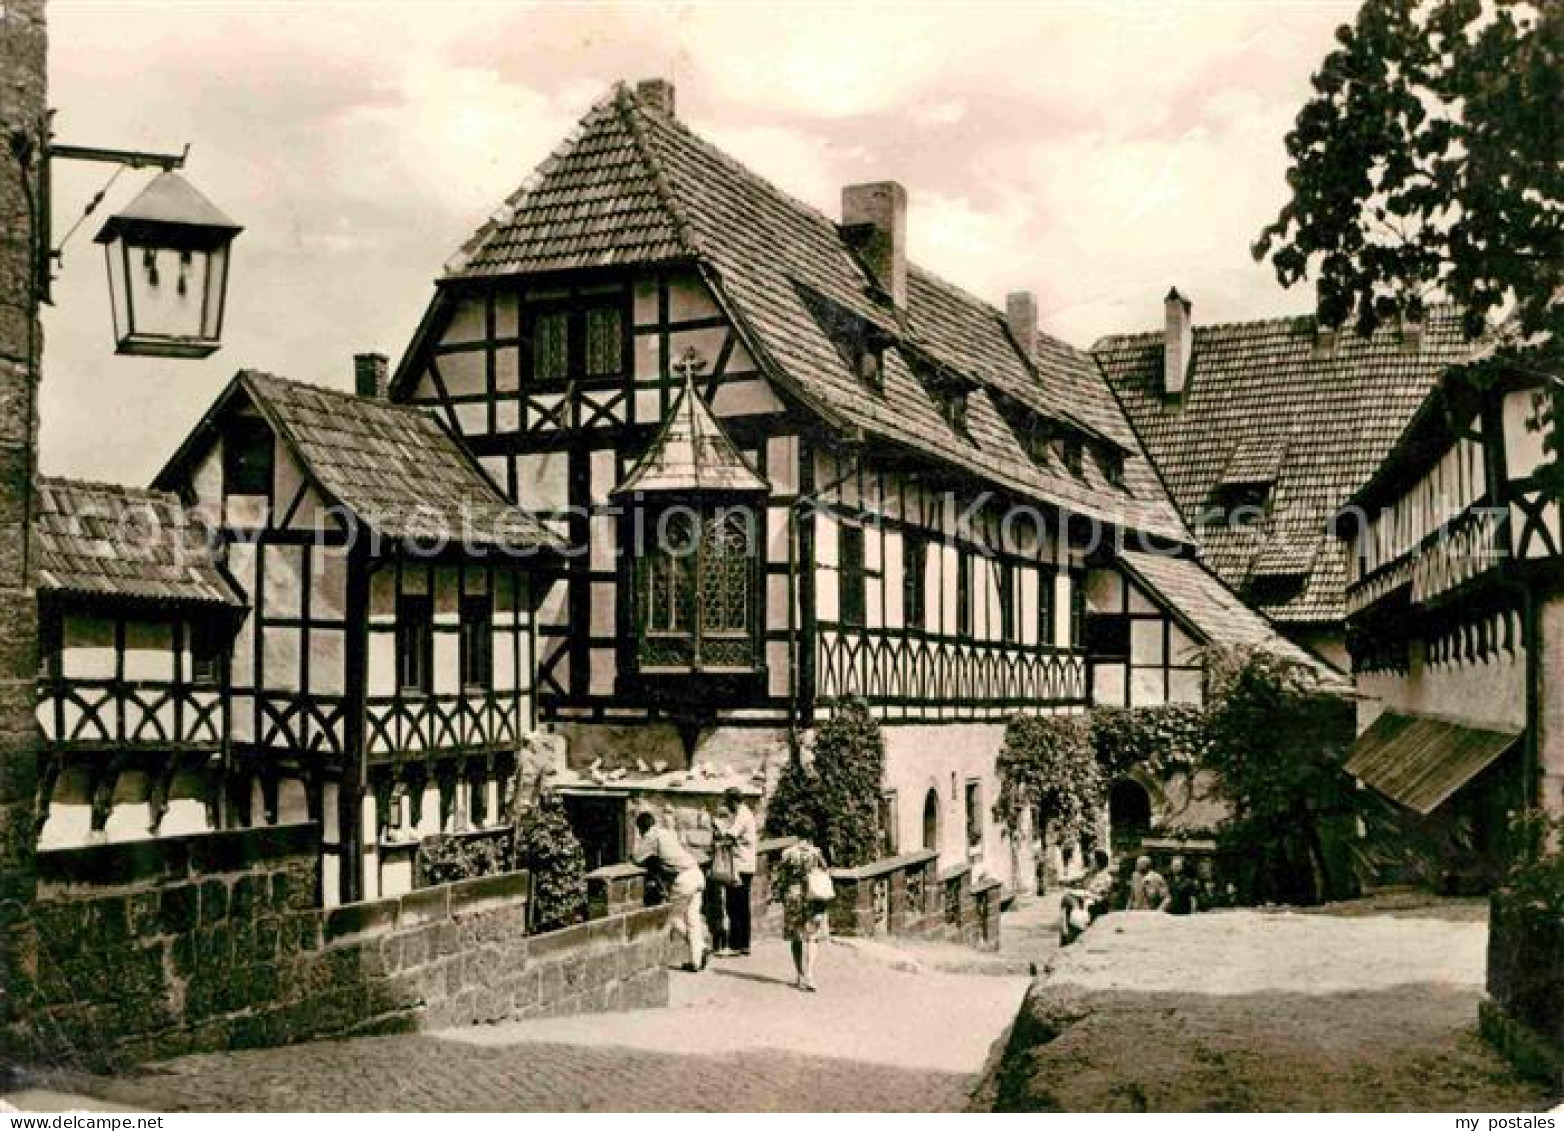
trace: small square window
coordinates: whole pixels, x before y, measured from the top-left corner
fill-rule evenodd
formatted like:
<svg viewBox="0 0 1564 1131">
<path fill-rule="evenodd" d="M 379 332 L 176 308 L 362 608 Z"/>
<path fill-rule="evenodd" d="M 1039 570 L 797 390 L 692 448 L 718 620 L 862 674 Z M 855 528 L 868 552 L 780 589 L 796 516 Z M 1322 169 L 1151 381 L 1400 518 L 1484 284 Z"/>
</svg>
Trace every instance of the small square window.
<svg viewBox="0 0 1564 1131">
<path fill-rule="evenodd" d="M 223 487 L 225 495 L 240 495 L 271 496 L 274 468 L 274 441 L 272 431 L 265 421 L 257 417 L 242 416 L 234 419 L 223 435 L 222 444 Z"/>
</svg>

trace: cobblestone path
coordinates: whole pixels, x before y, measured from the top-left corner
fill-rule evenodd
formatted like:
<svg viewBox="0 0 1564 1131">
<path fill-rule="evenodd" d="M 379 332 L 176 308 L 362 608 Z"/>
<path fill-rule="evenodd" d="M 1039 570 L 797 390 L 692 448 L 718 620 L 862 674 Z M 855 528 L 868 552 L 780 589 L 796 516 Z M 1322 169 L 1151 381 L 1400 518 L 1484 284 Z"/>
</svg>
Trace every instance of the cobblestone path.
<svg viewBox="0 0 1564 1131">
<path fill-rule="evenodd" d="M 320 1042 L 281 1048 L 187 1057 L 157 1066 L 139 1077 L 93 1083 L 92 1092 L 107 1100 L 153 1110 L 548 1110 L 785 1110 L 959 1110 L 965 1107 L 987 1058 L 1017 1012 L 1028 979 L 898 969 L 884 958 L 837 944 L 825 948 L 818 973 L 819 994 L 803 994 L 792 988 L 785 944 L 767 940 L 748 959 L 717 961 L 702 975 L 675 974 L 668 1009 L 512 1023 L 458 1031 Z"/>
</svg>

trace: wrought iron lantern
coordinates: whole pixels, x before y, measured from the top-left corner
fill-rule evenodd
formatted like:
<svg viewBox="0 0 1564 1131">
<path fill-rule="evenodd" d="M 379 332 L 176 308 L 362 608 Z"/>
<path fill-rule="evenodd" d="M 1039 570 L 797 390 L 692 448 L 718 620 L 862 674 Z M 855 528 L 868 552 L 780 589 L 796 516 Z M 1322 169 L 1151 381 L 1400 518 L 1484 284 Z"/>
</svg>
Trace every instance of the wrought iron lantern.
<svg viewBox="0 0 1564 1131">
<path fill-rule="evenodd" d="M 117 354 L 182 358 L 204 358 L 220 348 L 232 240 L 242 229 L 174 171 L 165 169 L 122 211 L 110 216 L 95 238 L 106 249 Z"/>
</svg>

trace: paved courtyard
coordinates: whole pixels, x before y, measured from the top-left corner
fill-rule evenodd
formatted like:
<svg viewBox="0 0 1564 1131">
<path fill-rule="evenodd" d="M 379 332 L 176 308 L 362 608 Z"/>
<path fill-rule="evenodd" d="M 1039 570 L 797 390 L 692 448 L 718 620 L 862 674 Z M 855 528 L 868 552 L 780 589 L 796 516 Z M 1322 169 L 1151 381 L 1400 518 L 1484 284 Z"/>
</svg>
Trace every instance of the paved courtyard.
<svg viewBox="0 0 1564 1131">
<path fill-rule="evenodd" d="M 1424 899 L 1403 901 L 1359 901 L 1313 912 L 1235 911 L 1181 918 L 1146 912 L 1112 914 L 1052 960 L 1050 973 L 1018 1023 L 1027 1052 L 1010 1057 L 1000 1080 L 998 1106 L 1018 1110 L 1317 1110 L 1496 1111 L 1535 1110 L 1559 1101 L 1545 1089 L 1520 1079 L 1477 1035 L 1477 1007 L 1483 996 L 1487 915 L 1481 902 Z"/>
<path fill-rule="evenodd" d="M 825 948 L 818 972 L 819 994 L 802 994 L 791 986 L 791 965 L 784 943 L 765 940 L 749 959 L 716 961 L 702 975 L 673 974 L 672 1001 L 667 1009 L 504 1024 L 458 1031 L 361 1039 L 181 1058 L 136 1078 L 92 1082 L 91 1091 L 108 1101 L 156 1110 L 700 1110 L 963 1110 L 994 1047 L 1016 1014 L 1029 980 L 1023 976 L 946 973 L 918 960 L 918 970 L 892 948 L 836 943 Z"/>
<path fill-rule="evenodd" d="M 1366 900 L 1317 912 L 1237 911 L 1181 919 L 1146 913 L 1111 915 L 1066 951 L 1055 945 L 1056 908 L 1045 899 L 1005 916 L 1005 951 L 996 956 L 931 944 L 837 941 L 823 951 L 817 995 L 796 992 L 784 944 L 764 941 L 750 959 L 718 962 L 702 975 L 674 974 L 668 1008 L 183 1058 L 129 1079 L 74 1081 L 102 1101 L 155 1110 L 963 1110 L 1020 1006 L 1032 964 L 1044 975 L 1021 1023 L 1028 1045 L 974 1106 L 1065 1110 L 1525 1110 L 1558 1101 L 1514 1073 L 1476 1037 L 1475 1017 L 1482 986 L 1486 921 L 1481 903 L 1421 900 L 1404 905 Z M 12 1097 L 26 1107 L 49 1107 L 50 1096 Z"/>
</svg>

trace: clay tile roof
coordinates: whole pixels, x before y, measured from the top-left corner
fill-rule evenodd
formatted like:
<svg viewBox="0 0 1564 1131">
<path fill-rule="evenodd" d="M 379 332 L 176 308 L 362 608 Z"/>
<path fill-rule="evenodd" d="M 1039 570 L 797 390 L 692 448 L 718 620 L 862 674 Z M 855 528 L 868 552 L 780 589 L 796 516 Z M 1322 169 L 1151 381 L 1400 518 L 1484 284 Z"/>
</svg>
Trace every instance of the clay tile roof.
<svg viewBox="0 0 1564 1131">
<path fill-rule="evenodd" d="M 1284 637 L 1273 623 L 1247 605 L 1201 562 L 1140 551 L 1126 551 L 1121 559 L 1127 570 L 1185 618 L 1206 642 L 1227 647 L 1267 651 L 1308 668 L 1320 686 L 1342 692 L 1351 690 L 1351 679 L 1323 660 Z"/>
<path fill-rule="evenodd" d="M 998 310 L 919 268 L 910 267 L 907 310 L 894 312 L 876 299 L 871 281 L 834 221 L 741 166 L 673 118 L 645 109 L 622 84 L 592 107 L 569 138 L 447 264 L 450 278 L 686 260 L 700 264 L 721 302 L 754 340 L 761 365 L 790 393 L 840 427 L 910 449 L 1020 496 L 1179 542 L 1189 537 L 1089 355 L 1041 335 L 1034 358 L 1023 357 Z M 881 389 L 869 388 L 849 366 L 805 296 L 812 292 L 875 326 L 890 329 L 908 351 L 924 354 L 975 383 L 965 433 L 952 429 L 898 347 L 887 349 Z M 1011 396 L 1043 414 L 1113 441 L 1127 451 L 1123 489 L 1092 473 L 1078 477 L 1062 467 L 1036 464 L 1022 451 L 989 394 Z"/>
<path fill-rule="evenodd" d="M 39 509 L 35 519 L 35 563 L 39 590 L 52 593 L 166 602 L 243 606 L 244 601 L 215 561 L 210 532 L 185 511 L 178 498 L 170 493 L 51 477 L 38 478 Z"/>
<path fill-rule="evenodd" d="M 385 538 L 447 541 L 503 549 L 558 549 L 562 543 L 532 514 L 511 504 L 461 443 L 433 417 L 419 410 L 246 370 L 237 379 L 325 493 Z"/>
<path fill-rule="evenodd" d="M 767 492 L 770 486 L 747 462 L 717 421 L 690 381 L 686 381 L 682 394 L 668 416 L 658 437 L 618 487 L 614 494 L 707 491 Z"/>
<path fill-rule="evenodd" d="M 1163 336 L 1160 332 L 1109 336 L 1091 350 L 1180 510 L 1202 544 L 1205 559 L 1225 582 L 1238 590 L 1261 574 L 1295 571 L 1306 574 L 1301 589 L 1280 604 L 1261 606 L 1270 617 L 1282 623 L 1328 623 L 1344 619 L 1345 564 L 1330 534 L 1329 519 L 1357 486 L 1367 480 L 1442 372 L 1471 354 L 1452 308 L 1431 308 L 1414 350 L 1395 327 L 1384 327 L 1368 338 L 1343 330 L 1330 351 L 1317 349 L 1315 318 L 1301 317 L 1194 327 L 1189 382 L 1181 399 L 1162 396 Z M 1247 526 L 1200 522 L 1215 487 L 1236 475 L 1268 470 L 1263 444 L 1256 437 L 1267 437 L 1286 457 L 1277 461 L 1266 519 Z"/>
</svg>

